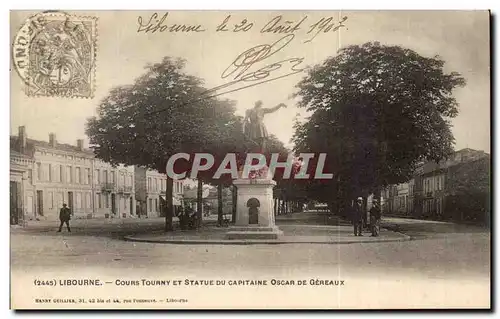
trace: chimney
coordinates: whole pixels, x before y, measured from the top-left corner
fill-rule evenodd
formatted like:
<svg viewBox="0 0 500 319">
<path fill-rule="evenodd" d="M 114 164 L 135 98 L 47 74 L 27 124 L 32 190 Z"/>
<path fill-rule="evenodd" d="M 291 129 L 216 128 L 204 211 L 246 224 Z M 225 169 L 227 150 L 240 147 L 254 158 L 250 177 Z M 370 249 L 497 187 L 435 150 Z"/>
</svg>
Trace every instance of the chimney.
<svg viewBox="0 0 500 319">
<path fill-rule="evenodd" d="M 78 139 L 77 142 L 77 146 L 80 151 L 83 151 L 84 149 L 84 140 L 82 139 Z"/>
<path fill-rule="evenodd" d="M 20 153 L 24 153 L 26 149 L 27 143 L 27 139 L 25 126 L 19 126 L 18 131 L 18 141 L 19 149 Z"/>
<path fill-rule="evenodd" d="M 57 145 L 56 135 L 54 133 L 50 133 L 49 136 L 49 142 L 50 146 L 54 147 L 58 146 Z"/>
</svg>

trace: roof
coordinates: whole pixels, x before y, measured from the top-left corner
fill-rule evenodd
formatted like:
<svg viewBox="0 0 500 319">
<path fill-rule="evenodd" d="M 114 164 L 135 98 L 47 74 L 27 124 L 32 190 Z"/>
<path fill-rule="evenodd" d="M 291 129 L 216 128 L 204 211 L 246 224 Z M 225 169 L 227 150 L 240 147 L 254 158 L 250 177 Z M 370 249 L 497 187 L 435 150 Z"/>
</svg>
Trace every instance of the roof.
<svg viewBox="0 0 500 319">
<path fill-rule="evenodd" d="M 485 158 L 489 158 L 490 156 L 489 154 L 484 152 L 485 151 L 480 151 L 468 148 L 465 148 L 460 150 L 453 153 L 449 158 L 438 163 L 431 161 L 424 163 L 422 167 L 421 174 L 428 174 L 433 172 L 442 170 L 458 165 Z M 461 156 L 457 159 L 457 154 Z M 465 155 L 471 155 L 466 157 L 462 157 Z"/>
<path fill-rule="evenodd" d="M 49 142 L 36 140 L 27 138 L 26 141 L 26 149 L 24 154 L 28 155 L 32 155 L 34 150 L 38 145 L 38 147 L 49 148 L 64 151 L 83 153 L 89 155 L 94 155 L 94 152 L 90 149 L 84 149 L 83 151 L 78 148 L 78 146 L 67 144 L 61 143 L 57 143 L 55 147 L 51 146 Z M 10 136 L 10 146 L 11 150 L 19 150 L 18 141 L 18 136 Z"/>
<path fill-rule="evenodd" d="M 29 160 L 33 159 L 32 157 L 26 154 L 23 154 L 15 150 L 10 149 L 12 150 L 10 150 L 10 155 L 12 156 L 16 156 L 21 157 L 27 159 L 31 159 Z"/>
</svg>

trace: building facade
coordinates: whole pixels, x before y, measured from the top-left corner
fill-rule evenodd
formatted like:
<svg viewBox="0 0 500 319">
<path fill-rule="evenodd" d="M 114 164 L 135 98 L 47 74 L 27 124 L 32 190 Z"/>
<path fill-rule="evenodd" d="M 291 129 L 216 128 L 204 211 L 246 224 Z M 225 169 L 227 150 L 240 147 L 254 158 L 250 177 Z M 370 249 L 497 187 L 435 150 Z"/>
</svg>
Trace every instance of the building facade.
<svg viewBox="0 0 500 319">
<path fill-rule="evenodd" d="M 16 204 L 22 212 L 17 214 L 27 220 L 57 219 L 63 203 L 67 204 L 75 218 L 128 217 L 135 215 L 134 177 L 133 168 L 124 166 L 114 167 L 95 158 L 93 151 L 84 147 L 83 140 L 77 140 L 76 145 L 58 143 L 55 134 L 49 134 L 49 141 L 40 141 L 27 138 L 25 127 L 19 127 L 18 136 L 11 136 L 11 182 L 19 183 L 21 177 L 22 184 L 11 184 L 11 202 L 15 193 L 21 193 L 20 198 Z M 20 167 L 22 161 L 22 174 Z"/>
<path fill-rule="evenodd" d="M 412 213 L 413 207 L 413 197 L 414 179 L 408 182 L 395 185 L 391 185 L 385 189 L 382 195 L 384 199 L 384 210 L 398 215 L 408 215 Z"/>
<path fill-rule="evenodd" d="M 166 208 L 166 199 L 167 175 L 160 173 L 157 171 L 141 167 L 134 167 L 134 173 L 137 205 L 136 210 L 141 216 L 156 217 L 165 216 Z M 172 192 L 173 194 L 173 204 L 175 209 L 183 205 L 184 183 L 182 180 L 174 180 Z"/>
<path fill-rule="evenodd" d="M 11 151 L 10 156 L 10 224 L 15 225 L 21 223 L 24 219 L 25 206 L 27 195 L 33 198 L 33 193 L 31 180 L 32 176 L 32 170 L 34 162 L 32 157 L 23 154 L 16 151 Z"/>
<path fill-rule="evenodd" d="M 457 182 L 450 182 L 457 180 L 457 172 L 460 167 L 468 166 L 479 161 L 484 162 L 482 166 L 484 171 L 489 162 L 489 155 L 482 151 L 466 148 L 453 153 L 447 160 L 439 163 L 431 162 L 425 162 L 418 166 L 413 177 L 408 183 L 396 185 L 390 185 L 384 192 L 384 196 L 387 201 L 383 211 L 389 214 L 404 215 L 420 218 L 424 218 L 440 220 L 447 219 L 463 220 L 463 217 L 458 217 L 450 210 L 465 211 L 471 208 L 459 207 L 455 204 L 456 200 L 451 198 L 457 193 Z M 464 184 L 480 172 L 477 167 L 468 171 L 469 176 L 464 177 Z M 483 188 L 483 193 L 490 193 L 484 190 L 488 185 L 478 185 Z M 485 178 L 478 184 L 483 184 L 487 183 Z"/>
</svg>

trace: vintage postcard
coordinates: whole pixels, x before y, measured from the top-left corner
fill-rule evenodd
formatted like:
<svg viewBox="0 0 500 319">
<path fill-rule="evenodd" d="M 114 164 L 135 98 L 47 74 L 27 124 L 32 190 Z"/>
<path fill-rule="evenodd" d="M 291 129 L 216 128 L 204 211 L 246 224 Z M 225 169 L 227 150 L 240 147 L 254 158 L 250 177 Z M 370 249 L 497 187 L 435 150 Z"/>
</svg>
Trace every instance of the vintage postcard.
<svg viewBox="0 0 500 319">
<path fill-rule="evenodd" d="M 11 98 L 10 159 L 10 281 L 12 309 L 491 309 L 490 102 L 490 12 L 484 11 L 67 11 L 10 11 Z"/>
</svg>

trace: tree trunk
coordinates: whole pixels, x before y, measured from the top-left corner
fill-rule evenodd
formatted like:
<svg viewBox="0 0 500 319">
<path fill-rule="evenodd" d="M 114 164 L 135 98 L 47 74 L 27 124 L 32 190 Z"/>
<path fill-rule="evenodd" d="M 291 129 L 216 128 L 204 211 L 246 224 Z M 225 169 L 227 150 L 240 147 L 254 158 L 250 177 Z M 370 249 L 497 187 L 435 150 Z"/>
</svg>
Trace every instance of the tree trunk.
<svg viewBox="0 0 500 319">
<path fill-rule="evenodd" d="M 237 202 L 237 188 L 234 184 L 232 187 L 232 223 L 235 223 L 236 221 Z"/>
<path fill-rule="evenodd" d="M 273 209 L 274 211 L 273 212 L 275 217 L 277 215 L 277 211 L 278 199 L 276 198 L 274 198 L 274 202 Z"/>
<path fill-rule="evenodd" d="M 222 183 L 219 183 L 217 187 L 218 187 L 218 225 L 220 225 L 220 227 L 223 223 L 223 201 L 222 199 L 223 187 Z"/>
<path fill-rule="evenodd" d="M 165 230 L 166 232 L 173 231 L 173 217 L 174 213 L 173 200 L 173 179 L 167 176 L 166 189 L 166 203 L 165 224 Z"/>
<path fill-rule="evenodd" d="M 201 224 L 202 220 L 203 206 L 203 197 L 202 199 L 203 191 L 203 182 L 199 179 L 198 178 L 197 197 L 197 214 L 196 212 L 197 218 L 197 229 Z"/>
</svg>

